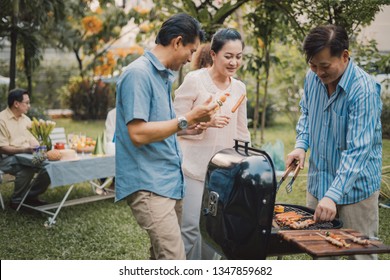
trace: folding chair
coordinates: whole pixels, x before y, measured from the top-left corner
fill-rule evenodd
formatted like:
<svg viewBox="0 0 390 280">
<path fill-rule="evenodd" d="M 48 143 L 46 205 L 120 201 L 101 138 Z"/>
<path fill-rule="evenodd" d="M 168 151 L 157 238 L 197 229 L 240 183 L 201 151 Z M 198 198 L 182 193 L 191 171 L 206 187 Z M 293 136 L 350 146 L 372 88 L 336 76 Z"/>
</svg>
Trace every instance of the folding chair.
<svg viewBox="0 0 390 280">
<path fill-rule="evenodd" d="M 65 132 L 65 128 L 63 127 L 55 127 L 49 136 L 52 142 L 53 146 L 58 142 L 63 143 L 67 146 L 67 137 Z"/>
</svg>

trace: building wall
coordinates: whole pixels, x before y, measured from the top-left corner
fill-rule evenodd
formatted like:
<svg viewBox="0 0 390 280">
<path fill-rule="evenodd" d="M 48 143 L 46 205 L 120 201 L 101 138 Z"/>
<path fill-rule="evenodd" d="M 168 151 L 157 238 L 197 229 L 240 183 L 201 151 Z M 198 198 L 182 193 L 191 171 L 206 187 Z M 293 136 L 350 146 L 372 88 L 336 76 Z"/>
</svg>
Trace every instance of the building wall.
<svg viewBox="0 0 390 280">
<path fill-rule="evenodd" d="M 390 52 L 390 5 L 388 5 L 383 8 L 383 10 L 377 14 L 374 21 L 367 27 L 363 28 L 361 33 L 359 37 L 363 42 L 368 41 L 372 39 L 376 40 L 378 44 L 377 46 L 379 51 L 387 53 Z"/>
</svg>

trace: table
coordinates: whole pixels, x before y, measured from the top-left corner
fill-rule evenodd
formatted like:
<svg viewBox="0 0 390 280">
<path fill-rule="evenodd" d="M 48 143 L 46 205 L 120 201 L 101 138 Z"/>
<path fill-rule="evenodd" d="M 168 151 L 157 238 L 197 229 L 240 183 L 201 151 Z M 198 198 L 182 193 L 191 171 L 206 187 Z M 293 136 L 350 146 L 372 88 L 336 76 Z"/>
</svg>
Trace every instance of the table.
<svg viewBox="0 0 390 280">
<path fill-rule="evenodd" d="M 18 211 L 21 206 L 27 207 L 47 214 L 51 216 L 45 223 L 45 226 L 49 227 L 55 224 L 58 215 L 62 207 L 106 199 L 114 197 L 114 192 L 107 192 L 105 188 L 107 186 L 112 182 L 112 179 L 115 175 L 115 157 L 111 155 L 109 156 L 79 155 L 77 160 L 59 161 L 44 161 L 40 167 L 37 167 L 32 164 L 32 154 L 17 154 L 15 157 L 15 164 L 18 164 L 37 168 L 37 172 L 29 185 L 32 186 L 33 182 L 40 172 L 46 171 L 50 177 L 51 183 L 49 188 L 53 188 L 66 185 L 71 185 L 60 202 L 41 206 L 34 206 L 26 204 L 24 201 L 27 196 L 30 189 L 23 198 L 17 209 Z M 86 180 L 90 182 L 100 195 L 95 195 L 66 201 L 69 195 L 76 183 L 86 182 Z M 99 184 L 93 181 L 100 178 L 107 178 L 103 184 Z M 55 208 L 55 212 L 47 211 Z"/>
<path fill-rule="evenodd" d="M 283 239 L 296 245 L 301 251 L 311 255 L 315 259 L 326 257 L 342 256 L 366 254 L 373 254 L 390 253 L 390 246 L 384 244 L 378 239 L 370 239 L 359 232 L 352 229 L 346 229 L 311 230 L 282 230 L 278 232 L 278 235 L 282 237 Z M 325 232 L 329 232 L 335 235 L 342 240 L 349 244 L 349 247 L 338 247 L 330 243 L 322 237 L 325 236 Z M 369 244 L 365 245 L 361 245 L 353 242 L 350 236 L 353 236 L 365 240 L 369 240 Z M 322 236 L 317 235 L 320 233 Z M 345 236 L 347 233 L 349 236 Z"/>
</svg>

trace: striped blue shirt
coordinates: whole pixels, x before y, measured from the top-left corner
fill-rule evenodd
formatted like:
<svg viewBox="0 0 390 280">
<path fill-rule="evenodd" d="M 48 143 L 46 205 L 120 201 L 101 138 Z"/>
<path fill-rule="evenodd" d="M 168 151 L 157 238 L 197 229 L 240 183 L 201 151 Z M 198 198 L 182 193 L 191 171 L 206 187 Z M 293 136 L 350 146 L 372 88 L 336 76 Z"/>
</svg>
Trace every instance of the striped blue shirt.
<svg viewBox="0 0 390 280">
<path fill-rule="evenodd" d="M 348 65 L 339 82 L 335 92 L 329 97 L 325 86 L 311 69 L 306 76 L 304 87 L 304 94 L 300 102 L 301 112 L 302 113 L 297 125 L 296 148 L 301 148 L 306 151 L 310 148 L 308 187 L 308 192 L 320 200 L 325 196 L 331 199 L 337 204 L 349 204 L 356 203 L 367 198 L 380 188 L 382 159 L 382 132 L 380 119 L 382 108 L 380 93 L 381 87 L 374 79 L 350 60 Z"/>
</svg>

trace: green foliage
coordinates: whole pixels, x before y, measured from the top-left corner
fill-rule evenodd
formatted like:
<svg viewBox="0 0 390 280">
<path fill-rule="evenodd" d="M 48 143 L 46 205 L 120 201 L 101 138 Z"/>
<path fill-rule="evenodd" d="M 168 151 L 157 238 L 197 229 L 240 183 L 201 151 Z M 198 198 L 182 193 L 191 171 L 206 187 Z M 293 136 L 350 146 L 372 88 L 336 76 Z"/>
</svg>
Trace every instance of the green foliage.
<svg viewBox="0 0 390 280">
<path fill-rule="evenodd" d="M 0 85 L 0 111 L 6 108 L 7 107 L 8 93 L 8 89 L 7 85 Z"/>
<path fill-rule="evenodd" d="M 233 13 L 236 11 L 246 3 L 251 2 L 248 0 L 226 1 L 213 1 L 203 0 L 195 2 L 190 0 L 179 1 L 165 0 L 155 1 L 154 13 L 157 15 L 156 22 L 161 22 L 166 19 L 170 15 L 185 12 L 197 19 L 202 23 L 203 28 L 206 32 L 208 41 L 210 40 L 212 35 L 221 27 L 227 24 L 228 21 L 233 19 Z"/>
<path fill-rule="evenodd" d="M 302 35 L 312 27 L 323 24 L 334 24 L 344 26 L 353 41 L 356 37 L 352 36 L 360 31 L 360 27 L 368 24 L 373 21 L 376 13 L 379 12 L 382 6 L 388 4 L 388 0 L 362 0 L 358 1 L 352 0 L 333 0 L 323 1 L 301 0 L 291 2 L 291 1 L 286 0 L 280 2 L 291 3 L 289 13 L 296 19 L 303 15 L 306 19 L 305 24 L 300 24 L 299 29 L 305 31 L 304 33 L 298 32 L 297 35 Z M 304 39 L 301 36 L 300 39 Z"/>
<path fill-rule="evenodd" d="M 265 117 L 266 115 L 265 123 L 265 127 L 268 127 L 273 125 L 274 123 L 276 112 L 275 104 L 274 103 L 269 101 L 266 107 L 266 112 Z M 247 107 L 247 115 L 249 116 L 248 121 L 248 127 L 253 128 L 253 121 L 252 117 L 254 116 L 255 105 L 255 101 L 249 101 Z M 262 110 L 261 109 L 258 113 L 258 118 L 259 122 L 257 124 L 257 128 L 260 128 L 261 126 L 262 114 Z"/>
<path fill-rule="evenodd" d="M 382 137 L 388 139 L 390 139 L 390 95 L 385 95 L 382 97 L 383 105 L 381 118 L 382 128 Z"/>
<path fill-rule="evenodd" d="M 270 91 L 275 100 L 278 100 L 277 105 L 277 110 L 286 114 L 294 128 L 300 115 L 299 101 L 300 101 L 303 91 L 304 80 L 308 67 L 302 54 L 296 46 L 292 45 L 286 45 L 278 44 L 275 48 L 275 55 L 280 59 L 280 63 L 273 67 L 272 72 Z"/>
<path fill-rule="evenodd" d="M 381 55 L 378 51 L 377 46 L 377 42 L 374 40 L 370 40 L 368 43 L 364 44 L 353 44 L 352 52 L 352 56 L 354 59 L 354 61 L 368 73 L 373 74 L 375 74 L 379 72 L 378 62 L 381 60 Z"/>
<path fill-rule="evenodd" d="M 76 76 L 78 77 L 73 77 L 69 80 L 69 84 L 61 89 L 61 94 L 64 104 L 74 112 L 73 117 L 75 119 L 81 120 L 90 119 L 105 119 L 107 114 L 108 108 L 114 107 L 114 95 L 111 86 L 102 82 L 101 80 L 96 81 Z"/>
<path fill-rule="evenodd" d="M 32 84 L 31 77 L 32 73 L 42 59 L 41 50 L 52 40 L 45 40 L 43 34 L 52 32 L 55 28 L 56 24 L 60 19 L 65 17 L 64 10 L 64 3 L 60 0 L 49 0 L 31 1 L 21 0 L 15 1 L 7 0 L 3 0 L 1 4 L 0 15 L 0 37 L 8 38 L 11 43 L 11 50 L 15 50 L 18 47 L 23 50 L 23 69 L 28 81 L 28 90 L 32 94 Z M 10 84 L 12 88 L 15 86 L 16 72 L 16 52 L 11 51 L 10 64 L 10 75 L 11 80 Z"/>
<path fill-rule="evenodd" d="M 78 62 L 78 64 L 81 77 L 86 74 L 93 77 L 93 71 L 96 66 L 102 65 L 100 58 L 104 56 L 115 41 L 119 40 L 121 30 L 131 19 L 132 14 L 125 14 L 124 10 L 116 5 L 114 0 L 100 0 L 100 9 L 93 11 L 90 8 L 90 1 L 84 1 L 72 0 L 66 2 L 66 8 L 68 16 L 62 23 L 61 27 L 56 35 L 62 47 L 73 52 Z M 112 72 L 116 69 L 112 69 Z"/>
<path fill-rule="evenodd" d="M 46 113 L 46 112 L 45 108 L 41 107 L 31 107 L 28 112 L 27 115 L 30 119 L 36 118 L 37 119 L 41 119 L 48 120 L 49 118 Z"/>
<path fill-rule="evenodd" d="M 66 67 L 60 63 L 53 63 L 49 65 L 41 65 L 34 74 L 35 87 L 35 91 L 32 99 L 34 108 L 36 106 L 44 107 L 47 109 L 61 108 L 60 88 L 67 84 L 70 78 L 77 70 L 75 67 L 69 66 Z"/>
</svg>

